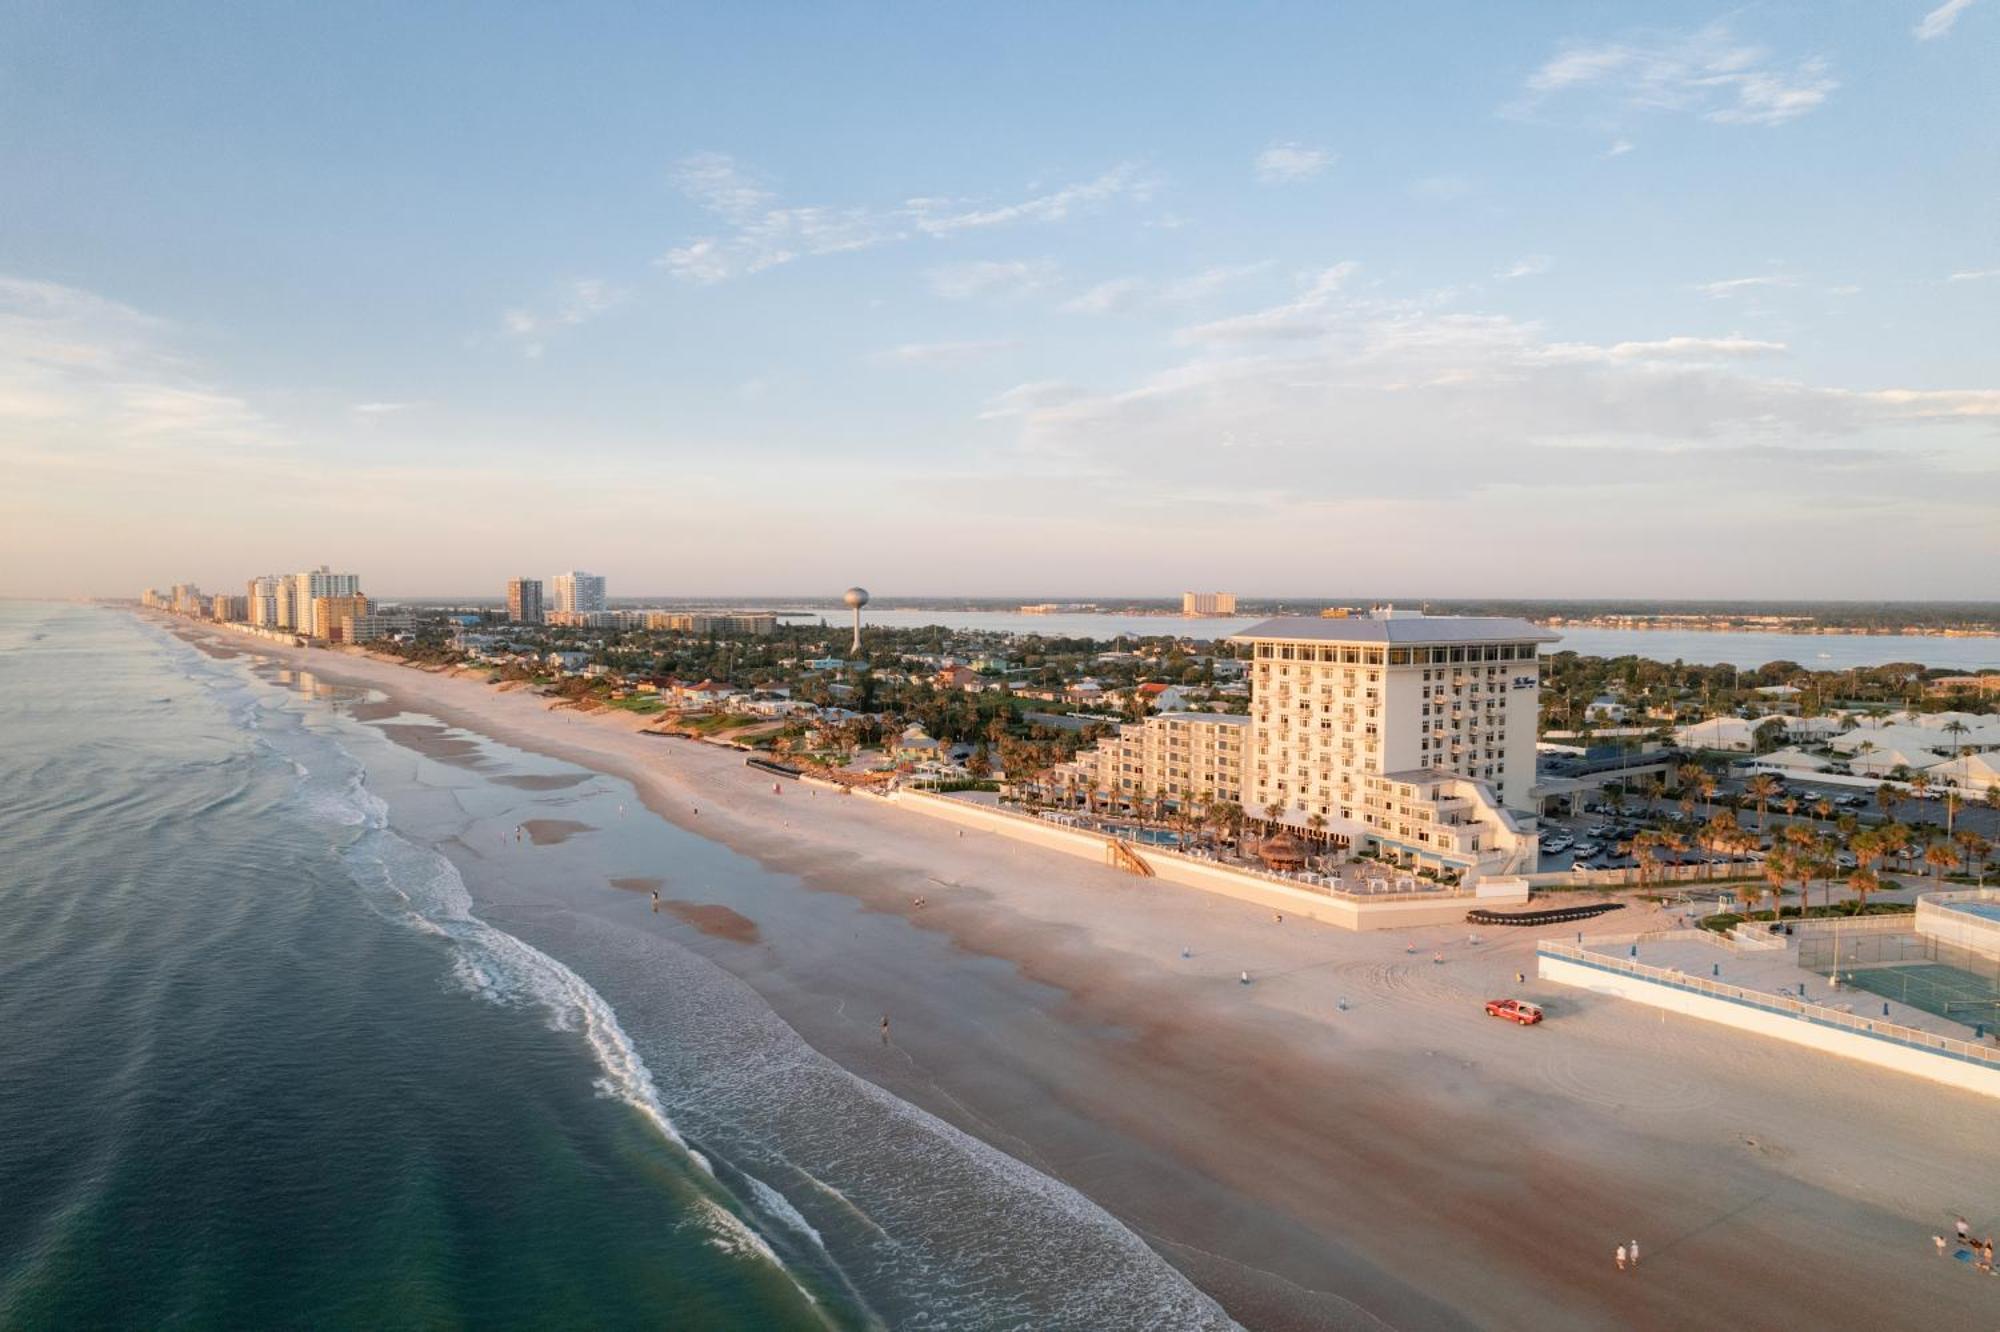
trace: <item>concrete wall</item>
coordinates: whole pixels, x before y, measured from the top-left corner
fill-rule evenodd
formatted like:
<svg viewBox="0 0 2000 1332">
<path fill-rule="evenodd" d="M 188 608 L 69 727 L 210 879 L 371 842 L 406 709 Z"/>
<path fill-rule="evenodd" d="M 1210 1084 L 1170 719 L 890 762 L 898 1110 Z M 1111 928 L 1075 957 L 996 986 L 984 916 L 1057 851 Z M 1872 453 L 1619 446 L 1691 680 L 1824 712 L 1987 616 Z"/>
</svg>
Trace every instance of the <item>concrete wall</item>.
<svg viewBox="0 0 2000 1332">
<path fill-rule="evenodd" d="M 1680 1013 L 1983 1094 L 2000 1099 L 2000 1063 L 1983 1063 L 1837 1025 L 1824 1025 L 1811 1019 L 1714 994 L 1702 993 L 1620 970 L 1607 959 L 1601 965 L 1543 953 L 1538 957 L 1540 978 Z"/>
<path fill-rule="evenodd" d="M 1915 927 L 1918 933 L 1934 937 L 1945 943 L 1990 957 L 2000 958 L 2000 921 L 1953 909 L 1947 904 L 1981 902 L 2000 906 L 2000 890 L 1972 890 L 1963 892 L 1926 893 L 1919 896 L 1916 904 Z"/>
<path fill-rule="evenodd" d="M 1460 922 L 1475 900 L 1468 896 L 1356 902 L 1311 891 L 1271 879 L 1156 848 L 1137 846 L 1131 848 L 1166 882 L 1226 896 L 1267 909 L 1356 930 L 1453 923 Z M 898 807 L 1104 864 L 1108 863 L 1105 836 L 994 808 L 921 792 L 901 789 L 889 797 Z M 1526 901 L 1525 887 L 1518 898 L 1504 899 Z"/>
</svg>

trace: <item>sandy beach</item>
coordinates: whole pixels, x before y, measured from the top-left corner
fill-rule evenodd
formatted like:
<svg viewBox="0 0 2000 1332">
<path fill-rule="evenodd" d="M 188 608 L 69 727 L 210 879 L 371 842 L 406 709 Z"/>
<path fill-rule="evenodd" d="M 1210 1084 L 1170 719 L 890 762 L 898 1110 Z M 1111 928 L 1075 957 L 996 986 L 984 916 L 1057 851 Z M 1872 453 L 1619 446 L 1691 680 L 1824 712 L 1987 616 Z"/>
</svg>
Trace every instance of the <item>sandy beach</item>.
<svg viewBox="0 0 2000 1332">
<path fill-rule="evenodd" d="M 2000 1284 L 1936 1259 L 1930 1240 L 1962 1212 L 1980 1234 L 2000 1229 L 2000 1111 L 1989 1100 L 1533 980 L 1533 934 L 1453 927 L 1359 935 L 1315 925 L 918 816 L 871 797 L 773 784 L 732 750 L 638 733 L 645 718 L 550 708 L 546 699 L 348 652 L 294 649 L 177 625 L 173 631 L 222 653 L 257 655 L 384 696 L 354 711 L 393 742 L 441 762 L 470 761 L 467 731 L 629 781 L 655 815 L 947 943 L 956 964 L 901 967 L 895 953 L 844 954 L 839 939 L 776 943 L 777 928 L 676 879 L 671 865 L 604 874 L 593 911 L 623 931 L 664 930 L 745 981 L 814 1047 L 865 1078 L 1074 1187 L 1113 1213 L 1248 1327 L 1993 1327 Z M 1524 1030 L 1484 1017 L 1482 999 L 1522 992 L 1548 1007 L 1549 1022 Z M 590 827 L 553 817 L 522 824 L 535 846 L 583 855 Z M 1607 933 L 1643 928 L 1647 912 L 1632 908 L 1593 924 Z M 1619 1272 L 1612 1251 L 1636 1237 L 1645 1256 L 1638 1272 Z M 1000 1002 L 1015 991 L 1059 994 L 1054 1010 Z M 514 781 L 523 795 L 561 796 L 562 777 Z M 894 1014 L 893 1045 L 876 1028 L 881 1013 Z"/>
</svg>

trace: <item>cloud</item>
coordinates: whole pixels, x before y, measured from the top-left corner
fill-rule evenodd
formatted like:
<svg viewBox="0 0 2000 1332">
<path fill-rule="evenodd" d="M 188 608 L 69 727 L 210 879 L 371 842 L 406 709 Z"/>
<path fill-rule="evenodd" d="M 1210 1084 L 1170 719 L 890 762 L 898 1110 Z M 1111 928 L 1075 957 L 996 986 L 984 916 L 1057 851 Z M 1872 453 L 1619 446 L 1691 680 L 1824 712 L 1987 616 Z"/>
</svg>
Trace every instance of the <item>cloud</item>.
<svg viewBox="0 0 2000 1332">
<path fill-rule="evenodd" d="M 1630 140 L 1622 137 L 1613 140 L 1602 156 L 1606 158 L 1618 157 L 1636 150 L 1636 144 Z"/>
<path fill-rule="evenodd" d="M 1947 280 L 1951 282 L 1960 282 L 1981 281 L 2000 277 L 2000 268 L 1977 270 L 1963 270 L 1950 274 Z"/>
<path fill-rule="evenodd" d="M 348 410 L 359 416 L 374 418 L 405 412 L 423 406 L 421 402 L 367 402 L 352 404 Z"/>
<path fill-rule="evenodd" d="M 1588 119 L 1614 123 L 1626 115 L 1669 112 L 1691 114 L 1713 123 L 1777 126 L 1818 108 L 1839 85 L 1824 58 L 1806 57 L 1783 64 L 1762 48 L 1738 43 L 1725 25 L 1717 23 L 1691 33 L 1647 32 L 1616 42 L 1569 44 L 1529 75 L 1518 99 L 1503 110 L 1514 116 L 1537 116 L 1556 104 L 1584 103 Z"/>
<path fill-rule="evenodd" d="M 1072 313 L 1097 314 L 1126 313 L 1152 307 L 1193 303 L 1212 297 L 1243 279 L 1267 271 L 1271 265 L 1265 261 L 1250 264 L 1214 266 L 1183 278 L 1157 283 L 1134 278 L 1121 278 L 1098 283 L 1062 305 L 1062 310 Z"/>
<path fill-rule="evenodd" d="M 630 294 L 597 277 L 572 280 L 558 285 L 546 309 L 513 308 L 502 313 L 501 332 L 520 343 L 525 355 L 535 359 L 544 353 L 546 336 L 551 332 L 580 325 L 625 302 Z"/>
<path fill-rule="evenodd" d="M 1523 257 L 1493 275 L 1500 280 L 1513 280 L 1547 273 L 1553 265 L 1553 260 L 1547 255 L 1533 255 Z"/>
<path fill-rule="evenodd" d="M 1250 313 L 1212 321 L 1184 328 L 1175 333 L 1175 342 L 1184 345 L 1247 342 L 1311 338 L 1325 331 L 1328 324 L 1330 301 L 1360 266 L 1350 260 L 1309 275 L 1300 294 L 1290 302 Z"/>
<path fill-rule="evenodd" d="M 965 341 L 904 344 L 877 354 L 874 359 L 880 364 L 922 364 L 959 363 L 982 359 L 998 352 L 1015 349 L 1021 344 L 1011 340 L 977 340 Z"/>
<path fill-rule="evenodd" d="M 983 297 L 1017 296 L 1045 288 L 1054 281 L 1058 268 L 1052 259 L 996 261 L 974 261 L 943 266 L 929 270 L 925 276 L 933 292 L 947 299 L 962 300 Z"/>
<path fill-rule="evenodd" d="M 1539 325 L 1498 315 L 1426 309 L 1406 302 L 1330 297 L 1221 320 L 1230 335 L 1184 338 L 1196 354 L 1106 390 L 1082 392 L 1067 384 L 1028 384 L 986 404 L 981 417 L 1016 422 L 1021 452 L 1049 468 L 1066 459 L 1077 475 L 1100 478 L 1105 492 L 1165 495 L 1212 481 L 1225 456 L 1248 454 L 1233 493 L 1272 517 L 1344 512 L 1369 503 L 1412 503 L 1405 536 L 1452 523 L 1476 497 L 1518 517 L 1530 486 L 1537 503 L 1566 492 L 1643 501 L 1642 514 L 1679 515 L 1715 498 L 1715 477 L 1728 475 L 1730 492 L 1815 506 L 1816 521 L 1856 503 L 1901 505 L 1914 514 L 2000 504 L 2000 473 L 1988 456 L 2000 415 L 2000 389 L 1825 388 L 1758 371 L 1788 354 L 1785 344 L 1734 335 L 1686 334 L 1589 343 L 1554 341 Z M 1281 339 L 1240 336 L 1274 324 L 1285 331 Z M 1815 462 L 1841 471 L 1839 478 L 1817 476 Z"/>
<path fill-rule="evenodd" d="M 53 449 L 93 454 L 135 450 L 162 451 L 188 458 L 283 446 L 289 441 L 243 397 L 207 379 L 171 347 L 179 330 L 173 324 L 85 290 L 43 280 L 0 276 L 0 458 L 15 449 Z"/>
<path fill-rule="evenodd" d="M 1929 41 L 1945 35 L 1951 31 L 1964 11 L 1970 7 L 1974 0 L 1947 0 L 1927 13 L 1912 31 L 1918 41 Z"/>
<path fill-rule="evenodd" d="M 1123 163 L 1097 177 L 1015 203 L 991 207 L 969 207 L 953 201 L 930 199 L 911 200 L 904 209 L 920 232 L 934 236 L 946 236 L 965 231 L 1030 222 L 1062 221 L 1125 196 L 1143 202 L 1151 197 L 1154 186 L 1135 163 Z"/>
<path fill-rule="evenodd" d="M 703 286 L 775 268 L 808 257 L 854 252 L 924 236 L 941 237 L 1017 224 L 1059 222 L 1094 210 L 1121 198 L 1145 201 L 1154 186 L 1135 164 L 1120 164 L 1098 176 L 1013 202 L 986 206 L 972 201 L 931 197 L 913 198 L 891 207 L 810 205 L 784 206 L 776 192 L 726 154 L 702 153 L 683 160 L 672 178 L 687 198 L 724 225 L 720 232 L 695 238 L 667 250 L 653 262 L 679 280 Z"/>
<path fill-rule="evenodd" d="M 1737 335 L 1710 337 L 1676 335 L 1664 339 L 1624 341 L 1608 345 L 1555 343 L 1547 344 L 1540 353 L 1542 359 L 1553 361 L 1612 363 L 1649 361 L 1720 362 L 1784 355 L 1789 349 L 1782 343 L 1745 338 Z"/>
<path fill-rule="evenodd" d="M 1146 302 L 1149 290 L 1147 283 L 1135 278 L 1122 278 L 1098 283 L 1063 304 L 1062 309 L 1074 313 L 1100 314 L 1123 313 L 1139 307 Z"/>
<path fill-rule="evenodd" d="M 1257 179 L 1264 184 L 1286 184 L 1306 180 L 1319 175 L 1332 163 L 1333 157 L 1327 150 L 1293 142 L 1275 143 L 1257 155 L 1254 165 Z"/>
<path fill-rule="evenodd" d="M 980 420 L 995 420 L 1016 418 L 1033 411 L 1061 406 L 1084 397 L 1084 390 L 1065 381 L 1047 380 L 1022 383 L 987 400 L 979 415 Z"/>
<path fill-rule="evenodd" d="M 1695 289 L 1712 298 L 1720 299 L 1732 297 L 1746 291 L 1761 288 L 1779 288 L 1797 286 L 1797 280 L 1787 275 L 1773 274 L 1769 275 L 1757 275 L 1714 281 L 1698 284 Z"/>
</svg>

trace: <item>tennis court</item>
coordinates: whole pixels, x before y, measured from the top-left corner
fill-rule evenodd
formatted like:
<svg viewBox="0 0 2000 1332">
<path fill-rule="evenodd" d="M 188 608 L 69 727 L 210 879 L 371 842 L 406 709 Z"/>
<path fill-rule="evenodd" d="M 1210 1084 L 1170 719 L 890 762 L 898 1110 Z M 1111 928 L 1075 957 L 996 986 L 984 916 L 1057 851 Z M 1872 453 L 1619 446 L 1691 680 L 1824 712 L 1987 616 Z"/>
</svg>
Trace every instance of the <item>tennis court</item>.
<svg viewBox="0 0 2000 1332">
<path fill-rule="evenodd" d="M 1854 934 L 1840 939 L 1830 933 L 1800 940 L 1799 966 L 1823 976 L 1833 975 L 1837 947 L 1840 985 L 1863 989 L 1969 1026 L 2000 1027 L 2000 961 L 1919 933 Z"/>
</svg>

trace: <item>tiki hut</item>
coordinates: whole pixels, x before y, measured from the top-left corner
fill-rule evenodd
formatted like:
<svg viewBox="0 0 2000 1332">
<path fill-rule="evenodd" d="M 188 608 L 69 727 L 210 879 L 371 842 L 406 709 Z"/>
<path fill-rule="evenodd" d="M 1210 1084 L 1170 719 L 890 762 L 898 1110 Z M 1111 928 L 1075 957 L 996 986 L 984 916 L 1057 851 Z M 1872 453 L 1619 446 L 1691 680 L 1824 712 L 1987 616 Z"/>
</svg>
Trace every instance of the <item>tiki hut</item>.
<svg viewBox="0 0 2000 1332">
<path fill-rule="evenodd" d="M 1297 871 L 1304 867 L 1306 859 L 1305 850 L 1298 840 L 1287 832 L 1280 831 L 1262 841 L 1258 849 L 1258 855 L 1268 869 L 1276 871 Z"/>
</svg>

